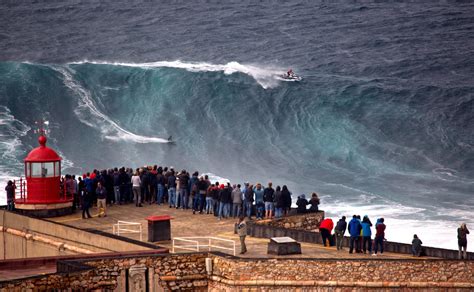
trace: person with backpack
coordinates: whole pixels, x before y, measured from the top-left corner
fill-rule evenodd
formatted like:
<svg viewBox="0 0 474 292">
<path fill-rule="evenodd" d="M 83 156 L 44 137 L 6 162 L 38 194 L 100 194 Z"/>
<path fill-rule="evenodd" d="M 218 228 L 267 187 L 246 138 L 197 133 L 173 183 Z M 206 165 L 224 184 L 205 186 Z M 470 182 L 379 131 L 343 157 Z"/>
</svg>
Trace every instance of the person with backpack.
<svg viewBox="0 0 474 292">
<path fill-rule="evenodd" d="M 348 230 L 350 234 L 350 248 L 349 253 L 352 254 L 354 249 L 354 244 L 358 242 L 356 241 L 359 239 L 362 228 L 360 221 L 357 219 L 357 215 L 353 215 L 353 217 L 351 221 L 349 222 L 348 226 Z"/>
</svg>

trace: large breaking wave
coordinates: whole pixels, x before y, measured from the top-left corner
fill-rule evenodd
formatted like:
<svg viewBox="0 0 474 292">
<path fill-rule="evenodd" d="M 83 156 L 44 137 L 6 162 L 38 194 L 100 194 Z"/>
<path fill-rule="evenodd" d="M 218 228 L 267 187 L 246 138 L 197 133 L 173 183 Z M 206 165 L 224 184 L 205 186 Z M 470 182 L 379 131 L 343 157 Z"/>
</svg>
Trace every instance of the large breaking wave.
<svg viewBox="0 0 474 292">
<path fill-rule="evenodd" d="M 353 209 L 374 216 L 384 216 L 401 226 L 409 225 L 422 231 L 419 221 L 436 222 L 450 228 L 460 221 L 472 222 L 474 163 L 474 141 L 472 136 L 473 88 L 463 85 L 459 87 L 418 84 L 409 90 L 395 79 L 355 79 L 342 76 L 318 74 L 309 75 L 300 83 L 279 82 L 278 76 L 288 68 L 278 65 L 241 64 L 237 62 L 220 64 L 174 61 L 142 63 L 122 63 L 82 61 L 65 64 L 43 64 L 8 62 L 0 63 L 0 129 L 2 154 L 0 171 L 5 177 L 21 175 L 24 155 L 36 145 L 36 136 L 30 132 L 36 120 L 44 119 L 50 122 L 51 138 L 48 143 L 70 161 L 64 170 L 77 173 L 91 169 L 125 165 L 134 166 L 156 163 L 213 173 L 237 182 L 271 180 L 276 184 L 288 184 L 294 195 L 318 191 L 323 197 L 324 207 L 331 216 L 352 213 Z M 166 138 L 172 135 L 177 144 L 171 145 Z M 398 233 L 404 233 L 402 228 L 392 227 Z M 412 233 L 404 235 L 406 242 Z"/>
</svg>

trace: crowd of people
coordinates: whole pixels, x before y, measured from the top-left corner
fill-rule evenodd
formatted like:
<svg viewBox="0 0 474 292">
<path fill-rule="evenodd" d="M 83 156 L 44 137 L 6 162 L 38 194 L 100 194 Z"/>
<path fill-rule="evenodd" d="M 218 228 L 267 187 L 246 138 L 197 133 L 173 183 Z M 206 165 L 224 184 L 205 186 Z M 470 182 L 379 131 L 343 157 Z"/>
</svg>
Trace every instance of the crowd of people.
<svg viewBox="0 0 474 292">
<path fill-rule="evenodd" d="M 324 246 L 331 246 L 335 245 L 338 251 L 343 249 L 343 238 L 347 229 L 350 237 L 349 246 L 349 252 L 351 255 L 354 251 L 357 253 L 368 253 L 375 256 L 379 253 L 383 255 L 384 249 L 385 233 L 386 227 L 384 218 L 378 218 L 375 224 L 375 234 L 373 238 L 371 229 L 373 225 L 369 217 L 366 215 L 361 219 L 361 215 L 354 215 L 348 224 L 344 215 L 338 221 L 335 227 L 332 219 L 326 218 L 321 221 L 319 228 L 320 235 Z M 459 259 L 467 259 L 467 235 L 470 232 L 464 222 L 457 230 L 458 246 L 459 251 L 458 256 Z M 411 246 L 412 255 L 418 257 L 424 255 L 421 239 L 414 233 Z M 334 234 L 332 232 L 334 227 Z"/>
<path fill-rule="evenodd" d="M 145 204 L 165 204 L 172 208 L 190 210 L 194 214 L 213 214 L 219 220 L 229 218 L 239 218 L 239 224 L 244 224 L 242 218 L 246 217 L 250 219 L 254 216 L 257 220 L 279 218 L 288 214 L 292 204 L 292 198 L 291 193 L 286 185 L 274 187 L 271 181 L 264 188 L 261 183 L 251 184 L 247 182 L 242 185 L 216 182 L 211 182 L 207 175 L 200 175 L 198 170 L 191 174 L 184 169 L 178 172 L 172 167 L 160 167 L 156 165 L 152 167 L 143 167 L 135 169 L 123 167 L 100 171 L 94 170 L 77 178 L 73 175 L 68 174 L 61 178 L 61 194 L 73 199 L 73 209 L 81 208 L 83 219 L 92 218 L 89 210 L 95 203 L 99 211 L 98 217 L 107 217 L 106 206 L 134 203 L 136 207 L 141 207 Z M 320 223 L 319 231 L 324 245 L 335 245 L 338 250 L 342 250 L 342 242 L 347 229 L 350 237 L 349 253 L 372 253 L 372 255 L 383 254 L 384 250 L 385 232 L 386 226 L 383 218 L 378 218 L 374 226 L 376 235 L 372 238 L 372 223 L 368 216 L 353 215 L 352 219 L 347 224 L 345 215 L 338 221 L 334 229 L 333 219 L 327 218 Z M 296 202 L 297 208 L 296 213 L 317 212 L 320 200 L 316 193 L 312 193 L 309 202 L 304 194 L 299 196 Z M 457 231 L 458 235 L 459 258 L 467 259 L 467 226 L 463 223 Z M 6 187 L 8 210 L 14 210 L 14 200 L 15 184 L 10 180 Z M 415 233 L 412 242 L 412 253 L 415 257 L 423 254 L 422 242 Z"/>
<path fill-rule="evenodd" d="M 384 218 L 379 218 L 375 224 L 375 229 L 376 233 L 372 242 L 372 232 L 371 227 L 374 225 L 366 214 L 361 221 L 361 215 L 353 215 L 353 217 L 347 224 L 345 215 L 338 221 L 334 230 L 334 235 L 330 235 L 334 226 L 332 219 L 327 218 L 322 221 L 319 228 L 323 244 L 324 246 L 336 245 L 337 250 L 342 250 L 342 244 L 345 232 L 348 231 L 350 237 L 349 252 L 351 255 L 354 251 L 357 253 L 369 253 L 375 256 L 380 250 L 380 254 L 383 254 L 384 250 L 385 231 L 386 227 L 384 223 Z"/>
<path fill-rule="evenodd" d="M 95 170 L 84 174 L 76 180 L 75 175 L 66 175 L 60 184 L 66 195 L 74 198 L 74 208 L 81 207 L 83 211 L 82 218 L 90 218 L 89 208 L 96 202 L 100 212 L 99 216 L 106 216 L 106 206 L 113 204 L 125 204 L 134 203 L 136 207 L 141 207 L 145 204 L 165 204 L 172 208 L 190 210 L 194 214 L 212 214 L 219 219 L 234 218 L 244 216 L 250 219 L 254 216 L 257 220 L 264 219 L 279 218 L 288 214 L 292 204 L 292 198 L 291 193 L 286 185 L 273 187 L 272 181 L 265 187 L 260 183 L 252 184 L 246 181 L 243 185 L 217 182 L 211 182 L 207 175 L 199 175 L 198 170 L 191 174 L 184 169 L 176 172 L 173 167 L 160 167 L 156 165 L 152 167 L 142 167 L 134 170 L 125 167 L 99 171 Z M 306 200 L 304 195 L 300 196 L 297 202 L 297 213 L 317 212 L 320 201 L 316 193 L 313 193 L 310 202 Z M 306 205 L 310 205 L 309 210 Z"/>
</svg>

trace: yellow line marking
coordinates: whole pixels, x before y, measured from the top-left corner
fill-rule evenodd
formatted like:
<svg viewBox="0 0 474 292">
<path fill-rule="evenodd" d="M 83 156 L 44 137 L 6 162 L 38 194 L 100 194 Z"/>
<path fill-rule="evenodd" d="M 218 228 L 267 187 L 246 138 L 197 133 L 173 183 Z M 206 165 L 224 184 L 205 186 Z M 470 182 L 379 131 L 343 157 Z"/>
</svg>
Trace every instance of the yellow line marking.
<svg viewBox="0 0 474 292">
<path fill-rule="evenodd" d="M 76 217 L 78 218 L 73 218 L 61 220 L 54 220 L 54 221 L 59 223 L 70 222 L 74 221 L 83 220 L 83 218 L 81 217 Z M 94 215 L 91 217 L 96 217 L 99 215 Z"/>
</svg>

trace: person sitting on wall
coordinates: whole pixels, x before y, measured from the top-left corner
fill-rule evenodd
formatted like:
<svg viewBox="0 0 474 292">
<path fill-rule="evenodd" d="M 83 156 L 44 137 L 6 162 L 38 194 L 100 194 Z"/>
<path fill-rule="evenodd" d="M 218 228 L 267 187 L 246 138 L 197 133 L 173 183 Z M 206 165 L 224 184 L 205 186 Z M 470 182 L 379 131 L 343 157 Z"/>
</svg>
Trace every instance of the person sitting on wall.
<svg viewBox="0 0 474 292">
<path fill-rule="evenodd" d="M 297 202 L 296 201 L 297 208 L 297 212 L 298 214 L 302 214 L 307 212 L 307 205 L 310 203 L 306 200 L 305 195 L 306 194 L 303 194 L 299 196 Z"/>
<path fill-rule="evenodd" d="M 319 207 L 320 201 L 320 200 L 316 192 L 315 192 L 311 194 L 313 195 L 312 196 L 309 202 L 310 206 L 311 204 L 309 211 L 312 212 L 318 212 L 319 210 L 318 205 Z"/>
<path fill-rule="evenodd" d="M 412 242 L 412 255 L 415 256 L 419 257 L 421 255 L 422 247 L 422 242 L 418 237 L 415 233 Z"/>
</svg>

